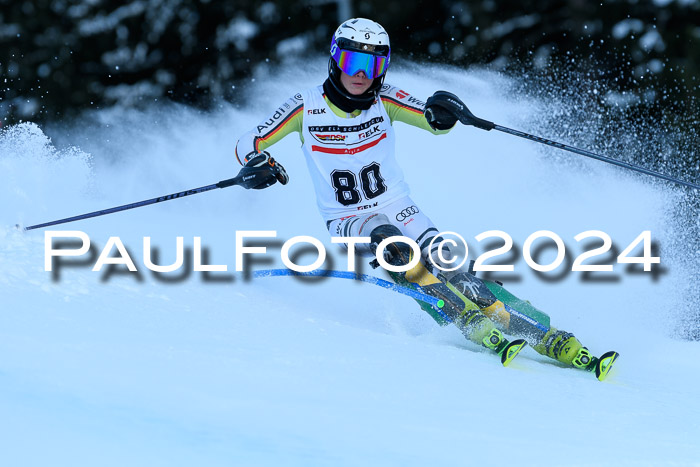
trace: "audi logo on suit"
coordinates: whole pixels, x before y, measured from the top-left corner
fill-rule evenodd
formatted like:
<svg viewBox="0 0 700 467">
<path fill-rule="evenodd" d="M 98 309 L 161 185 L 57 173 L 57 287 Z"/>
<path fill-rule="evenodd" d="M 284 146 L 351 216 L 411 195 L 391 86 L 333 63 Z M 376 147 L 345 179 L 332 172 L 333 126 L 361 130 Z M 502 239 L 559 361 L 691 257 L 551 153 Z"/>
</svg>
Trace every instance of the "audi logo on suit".
<svg viewBox="0 0 700 467">
<path fill-rule="evenodd" d="M 411 206 L 404 209 L 396 215 L 396 219 L 398 222 L 402 222 L 406 219 L 418 213 L 419 209 L 414 205 Z"/>
</svg>

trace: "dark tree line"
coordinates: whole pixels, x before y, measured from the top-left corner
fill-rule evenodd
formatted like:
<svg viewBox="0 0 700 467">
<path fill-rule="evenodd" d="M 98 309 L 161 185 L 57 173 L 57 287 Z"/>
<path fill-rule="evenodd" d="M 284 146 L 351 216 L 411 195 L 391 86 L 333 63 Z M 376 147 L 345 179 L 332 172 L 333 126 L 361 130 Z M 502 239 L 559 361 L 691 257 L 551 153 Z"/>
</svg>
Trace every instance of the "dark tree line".
<svg viewBox="0 0 700 467">
<path fill-rule="evenodd" d="M 343 14 L 372 17 L 382 23 L 390 33 L 396 56 L 460 65 L 485 64 L 504 71 L 532 70 L 544 74 L 576 62 L 578 69 L 596 69 L 596 79 L 605 79 L 613 90 L 628 91 L 646 101 L 665 101 L 668 106 L 683 107 L 698 97 L 697 77 L 700 64 L 700 0 L 617 0 L 597 2 L 582 0 L 371 1 L 304 1 L 126 0 L 0 0 L 0 119 L 6 124 L 22 119 L 54 119 L 85 109 L 117 104 L 132 105 L 157 99 L 171 99 L 204 107 L 219 99 L 239 99 L 235 85 L 249 78 L 258 63 L 277 63 L 281 60 L 327 51 L 330 35 Z"/>
</svg>

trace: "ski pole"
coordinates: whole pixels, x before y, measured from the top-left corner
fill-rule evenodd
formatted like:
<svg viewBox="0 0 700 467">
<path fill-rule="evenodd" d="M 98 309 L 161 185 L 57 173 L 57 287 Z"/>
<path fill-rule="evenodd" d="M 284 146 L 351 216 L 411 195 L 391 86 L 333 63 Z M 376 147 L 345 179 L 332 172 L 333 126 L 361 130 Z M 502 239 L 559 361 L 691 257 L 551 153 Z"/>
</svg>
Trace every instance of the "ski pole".
<svg viewBox="0 0 700 467">
<path fill-rule="evenodd" d="M 458 106 L 463 108 L 459 118 L 460 122 L 466 125 L 470 125 L 488 131 L 493 129 L 516 136 L 571 152 L 615 165 L 621 167 L 649 175 L 696 189 L 700 189 L 700 185 L 678 179 L 674 177 L 648 169 L 635 165 L 624 162 L 575 147 L 523 132 L 498 125 L 492 122 L 474 116 L 470 110 L 464 105 L 460 106 Z"/>
<path fill-rule="evenodd" d="M 389 289 L 427 303 L 447 321 L 452 321 L 442 310 L 445 304 L 443 300 L 426 294 L 420 291 L 382 279 L 374 276 L 347 271 L 325 270 L 315 270 L 307 272 L 299 272 L 288 269 L 270 269 L 268 270 L 259 270 L 253 272 L 253 278 L 284 276 L 321 277 L 330 277 L 357 280 L 377 285 L 384 288 Z"/>
<path fill-rule="evenodd" d="M 181 198 L 187 196 L 201 193 L 219 188 L 224 188 L 236 185 L 240 183 L 240 177 L 234 177 L 234 178 L 223 180 L 213 184 L 197 188 L 184 191 L 142 201 L 102 210 L 40 224 L 24 227 L 23 230 L 26 231 L 75 221 L 109 214 L 149 205 L 165 201 Z"/>
</svg>

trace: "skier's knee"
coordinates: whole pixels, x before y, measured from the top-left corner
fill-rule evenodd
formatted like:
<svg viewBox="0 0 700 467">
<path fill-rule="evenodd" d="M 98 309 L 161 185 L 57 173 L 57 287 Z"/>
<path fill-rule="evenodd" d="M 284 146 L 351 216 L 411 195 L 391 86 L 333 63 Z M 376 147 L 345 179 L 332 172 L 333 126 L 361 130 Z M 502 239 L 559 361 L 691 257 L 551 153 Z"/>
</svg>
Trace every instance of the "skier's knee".
<svg viewBox="0 0 700 467">
<path fill-rule="evenodd" d="M 410 261 L 412 251 L 411 246 L 404 242 L 391 242 L 384 247 L 383 255 L 385 260 L 390 264 L 394 266 L 400 266 L 408 264 Z M 399 236 L 403 235 L 399 229 L 390 223 L 384 214 L 381 215 L 386 219 L 386 223 L 379 223 L 372 229 L 370 234 L 371 242 L 371 252 L 376 255 L 378 245 L 384 240 L 390 237 Z"/>
<path fill-rule="evenodd" d="M 458 272 L 453 269 L 456 259 L 456 255 L 452 250 L 449 243 L 444 243 L 443 237 L 439 236 L 433 236 L 425 239 L 422 243 L 422 255 L 427 265 L 430 264 L 430 270 L 435 274 L 439 273 L 448 279 Z"/>
</svg>

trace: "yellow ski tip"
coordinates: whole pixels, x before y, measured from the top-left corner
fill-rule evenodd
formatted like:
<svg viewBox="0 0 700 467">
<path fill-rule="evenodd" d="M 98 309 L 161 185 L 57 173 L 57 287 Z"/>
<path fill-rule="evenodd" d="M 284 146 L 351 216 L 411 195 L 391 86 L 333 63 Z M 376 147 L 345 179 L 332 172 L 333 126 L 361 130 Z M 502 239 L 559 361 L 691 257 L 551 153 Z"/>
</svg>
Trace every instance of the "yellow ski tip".
<svg viewBox="0 0 700 467">
<path fill-rule="evenodd" d="M 518 354 L 527 344 L 526 340 L 520 339 L 512 341 L 508 344 L 501 354 L 501 361 L 503 366 L 507 366 Z"/>
<path fill-rule="evenodd" d="M 619 352 L 611 351 L 604 354 L 600 357 L 595 369 L 596 376 L 599 381 L 605 380 L 609 374 L 614 364 L 619 356 Z"/>
</svg>

